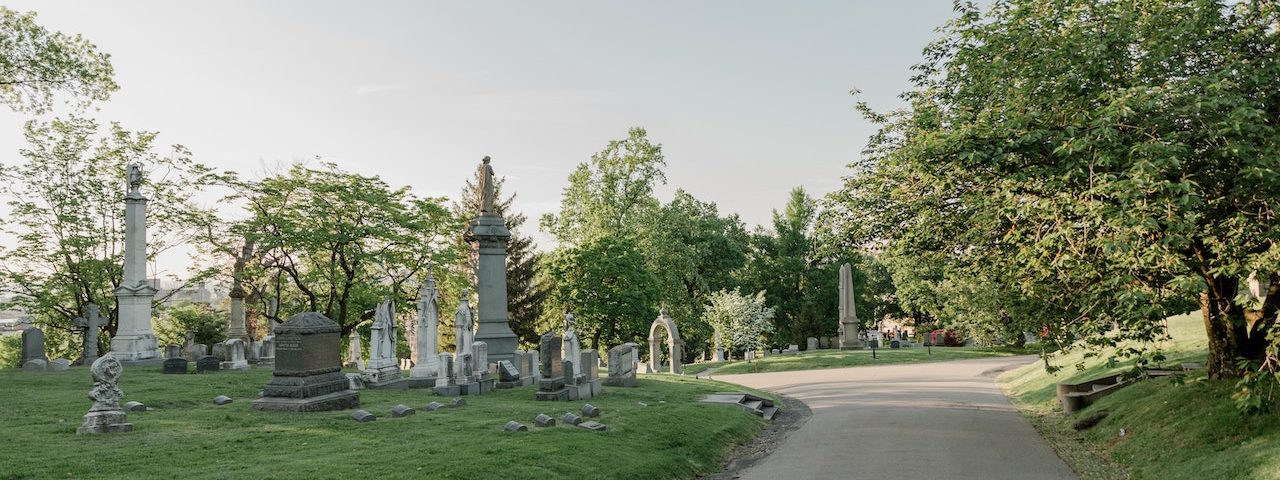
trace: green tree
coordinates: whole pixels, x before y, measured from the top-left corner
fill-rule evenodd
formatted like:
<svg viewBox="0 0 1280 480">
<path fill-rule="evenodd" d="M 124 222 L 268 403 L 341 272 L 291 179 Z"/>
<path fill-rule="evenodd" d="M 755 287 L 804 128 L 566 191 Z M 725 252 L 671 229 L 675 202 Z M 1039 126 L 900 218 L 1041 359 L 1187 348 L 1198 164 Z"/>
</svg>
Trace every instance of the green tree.
<svg viewBox="0 0 1280 480">
<path fill-rule="evenodd" d="M 660 204 L 653 194 L 654 186 L 667 182 L 663 170 L 665 163 L 661 145 L 652 143 L 643 127 L 630 128 L 627 139 L 612 141 L 601 151 L 593 155 L 590 162 L 581 163 L 569 176 L 569 185 L 564 189 L 559 214 L 545 214 L 540 221 L 542 229 L 550 233 L 562 244 L 579 245 L 604 236 L 633 236 Z"/>
<path fill-rule="evenodd" d="M 604 345 L 615 345 L 630 341 L 639 341 L 647 336 L 647 328 L 656 316 L 659 292 L 657 279 L 644 267 L 645 260 L 634 241 L 624 238 L 603 237 L 576 247 L 561 249 L 554 253 L 547 268 L 551 291 L 548 307 L 545 312 L 549 323 L 569 312 L 575 314 L 576 328 L 582 338 L 589 339 L 591 347 L 598 350 Z"/>
<path fill-rule="evenodd" d="M 122 199 L 126 186 L 126 165 L 138 161 L 146 173 L 142 191 L 148 198 L 148 258 L 175 246 L 193 241 L 215 222 L 213 212 L 193 201 L 190 194 L 216 182 L 218 175 L 192 160 L 187 149 L 175 145 L 166 157 L 155 152 L 156 132 L 130 132 L 115 124 L 103 132 L 93 120 L 77 118 L 26 123 L 27 148 L 20 151 L 23 161 L 0 166 L 0 193 L 8 198 L 9 213 L 0 224 L 0 230 L 15 239 L 13 245 L 0 247 L 0 287 L 10 298 L 0 306 L 27 310 L 50 338 L 51 353 L 73 359 L 79 352 L 79 342 L 66 339 L 81 332 L 73 323 L 89 302 L 101 306 L 105 321 L 101 330 L 114 337 L 119 319 L 113 290 L 121 284 L 124 241 L 124 212 Z M 201 282 L 212 274 L 209 269 L 190 271 L 189 282 Z M 107 351 L 108 345 L 101 345 L 99 351 Z"/>
<path fill-rule="evenodd" d="M 159 345 L 183 345 L 188 332 L 194 333 L 193 342 L 208 345 L 222 342 L 226 340 L 227 313 L 216 310 L 204 303 L 188 303 L 159 309 L 155 326 L 155 332 Z"/>
<path fill-rule="evenodd" d="M 1188 298 L 1199 298 L 1209 340 L 1208 374 L 1214 379 L 1238 376 L 1235 358 L 1262 359 L 1279 300 L 1280 224 L 1270 218 L 1280 200 L 1280 147 L 1280 63 L 1275 2 L 1103 2 L 1000 0 L 985 13 L 970 5 L 958 5 L 959 17 L 941 30 L 943 37 L 928 47 L 906 98 L 911 109 L 886 115 L 863 110 L 883 126 L 841 193 L 851 214 L 847 223 L 865 222 L 870 226 L 847 228 L 851 235 L 884 240 L 902 252 L 935 252 L 949 256 L 955 274 L 979 274 L 1010 292 L 1009 302 L 1026 316 L 1034 316 L 1067 338 L 1079 334 L 1096 345 L 1117 345 L 1124 340 L 1150 341 L 1164 336 L 1162 318 L 1188 308 Z M 1253 273 L 1261 280 L 1258 298 L 1239 298 L 1241 280 Z M 1120 355 L 1141 354 L 1140 347 L 1120 349 Z"/>
<path fill-rule="evenodd" d="M 712 326 L 715 332 L 720 335 L 722 348 L 731 351 L 755 351 L 764 347 L 766 335 L 773 330 L 774 309 L 765 305 L 765 292 L 761 291 L 754 295 L 743 295 L 736 289 L 731 291 L 721 290 L 707 296 L 708 303 L 704 313 L 705 322 Z"/>
<path fill-rule="evenodd" d="M 69 94 L 81 107 L 92 101 L 105 101 L 118 87 L 112 79 L 114 73 L 109 54 L 99 52 L 96 46 L 78 35 L 71 36 L 58 32 L 50 32 L 35 22 L 36 14 L 32 12 L 22 13 L 0 6 L 0 101 L 18 112 L 45 113 L 54 105 L 55 94 Z"/>
</svg>

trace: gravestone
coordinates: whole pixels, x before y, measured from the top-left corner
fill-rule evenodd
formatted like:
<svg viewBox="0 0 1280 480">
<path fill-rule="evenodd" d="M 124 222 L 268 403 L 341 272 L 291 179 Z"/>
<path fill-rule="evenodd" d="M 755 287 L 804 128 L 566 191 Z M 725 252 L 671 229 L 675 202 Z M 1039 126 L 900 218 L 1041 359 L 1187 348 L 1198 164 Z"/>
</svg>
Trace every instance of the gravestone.
<svg viewBox="0 0 1280 480">
<path fill-rule="evenodd" d="M 571 412 L 568 412 L 563 415 L 562 420 L 565 424 L 570 425 L 577 425 L 583 421 L 581 417 Z"/>
<path fill-rule="evenodd" d="M 77 434 L 89 434 L 119 432 L 127 432 L 132 430 L 133 425 L 127 422 L 127 415 L 118 403 L 123 397 L 123 393 L 117 385 L 124 366 L 113 356 L 109 355 L 96 359 L 89 369 L 95 384 L 94 388 L 90 391 L 89 396 L 93 403 L 89 411 L 83 418 L 82 424 L 77 430 Z"/>
<path fill-rule="evenodd" d="M 38 359 L 29 359 L 23 364 L 22 369 L 29 372 L 43 372 L 48 370 L 48 363 L 46 360 Z"/>
<path fill-rule="evenodd" d="M 69 369 L 71 363 L 69 360 L 62 358 L 58 358 L 49 361 L 47 365 L 47 371 L 51 371 L 55 372 L 60 371 L 65 371 Z"/>
<path fill-rule="evenodd" d="M 636 383 L 636 368 L 638 360 L 635 356 L 637 344 L 631 343 L 625 343 L 614 347 L 609 350 L 608 371 L 604 384 L 609 386 L 628 387 L 634 387 Z"/>
<path fill-rule="evenodd" d="M 394 305 L 390 299 L 386 299 L 377 306 L 374 322 L 371 327 L 368 363 L 362 371 L 363 381 L 367 388 L 374 389 L 403 389 L 408 387 L 408 383 L 402 376 L 396 354 L 396 323 L 394 317 Z"/>
<path fill-rule="evenodd" d="M 581 409 L 584 417 L 588 417 L 595 418 L 599 417 L 600 413 L 599 408 L 593 405 L 589 404 L 585 404 Z"/>
<path fill-rule="evenodd" d="M 81 357 L 76 360 L 75 365 L 91 365 L 98 357 L 98 336 L 101 324 L 100 309 L 96 304 L 90 303 L 84 306 L 84 311 L 82 317 L 76 319 L 76 325 L 83 329 L 82 338 L 82 350 Z"/>
<path fill-rule="evenodd" d="M 146 411 L 147 407 L 143 404 L 139 402 L 134 401 L 130 401 L 123 405 L 123 409 L 130 412 L 137 411 Z"/>
<path fill-rule="evenodd" d="M 756 352 L 753 350 L 749 350 L 744 353 L 744 360 L 749 361 L 754 361 L 756 358 Z"/>
<path fill-rule="evenodd" d="M 579 391 L 578 399 L 584 399 L 593 398 L 602 393 L 601 384 L 599 377 L 599 356 L 596 350 L 592 349 L 587 349 L 580 352 L 580 357 L 583 373 L 578 381 Z"/>
<path fill-rule="evenodd" d="M 681 362 L 684 343 L 674 322 L 665 305 L 660 308 L 660 315 L 651 325 L 649 335 L 650 350 L 649 371 L 655 373 L 660 371 L 660 337 L 659 328 L 667 330 L 667 343 L 671 374 L 682 374 Z"/>
<path fill-rule="evenodd" d="M 564 360 L 561 355 L 562 338 L 552 333 L 547 333 L 540 338 L 540 370 L 542 378 L 538 382 L 538 390 L 535 394 L 535 400 L 544 401 L 566 401 L 570 399 L 570 389 L 566 385 Z"/>
<path fill-rule="evenodd" d="M 236 338 L 232 338 L 225 342 L 226 359 L 220 367 L 225 370 L 244 370 L 250 368 L 245 355 L 246 345 L 243 340 Z"/>
<path fill-rule="evenodd" d="M 409 369 L 409 388 L 432 388 L 436 384 L 440 367 L 438 353 L 438 327 L 440 314 L 436 284 L 431 274 L 431 266 L 429 262 L 425 269 L 427 274 L 422 286 L 419 291 L 418 308 L 418 319 L 415 340 L 416 345 L 415 356 L 415 365 Z"/>
<path fill-rule="evenodd" d="M 819 342 L 817 338 L 813 337 L 808 337 L 806 346 L 808 351 L 817 350 L 819 347 Z"/>
<path fill-rule="evenodd" d="M 371 422 L 376 420 L 376 416 L 365 410 L 357 410 L 351 414 L 350 418 L 351 418 L 359 423 L 364 423 Z"/>
<path fill-rule="evenodd" d="M 227 396 L 223 395 L 219 395 L 213 399 L 213 403 L 217 405 L 225 405 L 233 402 L 233 399 Z"/>
<path fill-rule="evenodd" d="M 495 384 L 495 380 L 490 373 L 488 359 L 488 346 L 486 342 L 480 341 L 472 342 L 472 357 L 473 373 L 475 380 L 479 385 L 480 393 L 487 393 L 493 390 Z"/>
<path fill-rule="evenodd" d="M 530 384 L 534 383 L 541 378 L 540 363 L 540 354 L 538 350 L 533 350 L 526 353 L 526 357 L 527 363 L 525 367 L 522 367 L 522 376 L 530 377 L 531 381 Z"/>
<path fill-rule="evenodd" d="M 202 357 L 208 354 L 208 347 L 204 344 L 193 344 L 186 352 L 186 357 L 189 362 L 196 362 Z"/>
<path fill-rule="evenodd" d="M 394 406 L 391 411 L 394 418 L 399 418 L 407 416 L 416 414 L 416 410 L 410 407 L 406 406 L 402 404 L 397 404 L 399 405 Z"/>
<path fill-rule="evenodd" d="M 262 368 L 273 368 L 275 361 L 275 337 L 273 333 L 263 338 L 261 345 L 261 351 L 258 360 L 258 366 Z"/>
<path fill-rule="evenodd" d="M 594 421 L 586 421 L 576 425 L 581 428 L 593 431 L 607 431 L 607 426 L 598 422 Z"/>
<path fill-rule="evenodd" d="M 217 357 L 220 361 L 225 362 L 229 361 L 229 356 L 227 350 L 227 343 L 214 343 L 211 348 L 212 352 L 212 356 Z"/>
<path fill-rule="evenodd" d="M 245 356 L 246 360 L 251 364 L 257 364 L 261 356 L 261 349 L 262 345 L 260 341 L 253 341 L 246 344 L 247 348 Z"/>
<path fill-rule="evenodd" d="M 495 388 L 506 389 L 522 386 L 522 379 L 519 371 L 511 361 L 503 360 L 498 362 L 498 379 Z M 522 352 L 518 351 L 513 354 L 516 361 L 522 361 Z"/>
<path fill-rule="evenodd" d="M 830 348 L 830 337 L 818 337 L 819 349 L 826 349 Z"/>
<path fill-rule="evenodd" d="M 47 364 L 48 359 L 45 353 L 45 336 L 43 331 L 39 328 L 31 327 L 22 331 L 21 338 L 21 350 L 19 366 L 24 367 L 29 360 L 39 360 Z"/>
<path fill-rule="evenodd" d="M 450 400 L 449 407 L 454 408 L 461 407 L 466 405 L 466 400 L 461 397 L 456 397 Z"/>
<path fill-rule="evenodd" d="M 535 418 L 535 424 L 540 427 L 551 427 L 555 426 L 556 422 L 554 418 L 549 416 L 545 414 L 538 414 Z"/>
<path fill-rule="evenodd" d="M 293 316 L 286 322 L 276 327 L 276 360 L 272 379 L 263 388 L 264 396 L 251 402 L 254 410 L 299 411 L 318 411 L 347 409 L 359 406 L 359 392 L 349 388 L 350 382 L 341 371 L 340 348 L 340 326 L 318 312 L 305 312 Z"/>
<path fill-rule="evenodd" d="M 162 373 L 167 374 L 184 374 L 188 373 L 188 361 L 184 358 L 170 358 L 163 361 Z"/>
<path fill-rule="evenodd" d="M 890 341 L 890 348 L 893 349 L 899 349 L 901 345 L 900 340 L 895 339 Z"/>
<path fill-rule="evenodd" d="M 437 380 L 433 390 L 433 394 L 444 396 L 455 396 L 461 394 L 461 388 L 458 382 L 458 376 L 455 368 L 453 355 L 443 352 L 438 355 L 439 361 L 439 368 Z"/>
<path fill-rule="evenodd" d="M 518 422 L 514 421 L 510 421 L 504 426 L 504 430 L 510 432 L 520 432 L 528 430 L 527 426 Z"/>
<path fill-rule="evenodd" d="M 474 365 L 474 361 L 471 353 L 463 353 L 456 360 L 458 368 L 456 373 L 458 377 L 457 381 L 461 395 L 477 395 L 482 393 L 480 385 L 476 380 L 476 375 L 473 370 Z"/>
<path fill-rule="evenodd" d="M 197 373 L 208 372 L 216 372 L 220 370 L 221 361 L 215 356 L 207 355 L 199 358 L 196 363 L 196 369 Z"/>
<path fill-rule="evenodd" d="M 348 339 L 348 349 L 346 361 L 343 367 L 350 368 L 361 368 L 360 364 L 361 358 L 362 341 L 357 331 L 353 329 L 350 333 Z"/>
<path fill-rule="evenodd" d="M 165 353 L 165 358 L 168 359 L 177 358 L 182 356 L 181 347 L 180 345 L 165 345 L 164 349 Z"/>
<path fill-rule="evenodd" d="M 434 411 L 444 407 L 444 405 L 438 402 L 432 402 L 428 403 L 425 408 L 428 411 Z"/>
</svg>

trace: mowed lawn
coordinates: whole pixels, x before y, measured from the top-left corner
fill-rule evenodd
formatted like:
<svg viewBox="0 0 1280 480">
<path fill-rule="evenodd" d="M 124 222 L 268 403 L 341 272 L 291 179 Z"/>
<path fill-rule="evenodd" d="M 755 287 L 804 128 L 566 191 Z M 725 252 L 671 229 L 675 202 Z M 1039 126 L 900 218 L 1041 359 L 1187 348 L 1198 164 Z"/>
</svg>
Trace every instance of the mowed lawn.
<svg viewBox="0 0 1280 480">
<path fill-rule="evenodd" d="M 870 349 L 858 350 L 846 350 L 828 349 L 802 352 L 789 355 L 773 355 L 752 361 L 706 362 L 685 366 L 684 371 L 688 374 L 696 374 L 715 367 L 713 374 L 738 374 L 851 367 L 857 366 L 933 362 L 1035 353 L 1035 350 L 1000 347 L 934 347 L 930 349 L 922 346 L 903 349 L 877 349 L 874 354 Z"/>
<path fill-rule="evenodd" d="M 1074 414 L 1064 415 L 1056 399 L 1056 382 L 1077 381 L 1131 368 L 1131 363 L 1106 364 L 1106 352 L 1100 357 L 1086 358 L 1082 350 L 1050 359 L 1051 363 L 1065 368 L 1051 375 L 1040 362 L 1008 372 L 1000 377 L 1018 406 L 1083 480 L 1124 478 L 1166 480 L 1280 479 L 1280 411 L 1280 405 L 1275 405 L 1272 414 L 1246 415 L 1236 409 L 1231 397 L 1235 381 L 1208 381 L 1201 369 L 1179 379 L 1167 378 L 1143 381 L 1123 389 Z M 1174 366 L 1187 362 L 1203 363 L 1207 353 L 1207 342 L 1200 313 L 1168 318 L 1172 340 L 1159 344 Z M 1109 416 L 1082 433 L 1070 427 L 1074 422 L 1104 410 Z"/>
<path fill-rule="evenodd" d="M 147 404 L 151 411 L 129 413 L 133 433 L 79 436 L 75 432 L 90 405 L 87 393 L 93 385 L 85 366 L 62 372 L 35 373 L 0 369 L 0 433 L 0 479 L 93 478 L 269 479 L 274 478 L 630 478 L 690 478 L 719 469 L 732 447 L 755 436 L 764 421 L 735 407 L 697 403 L 707 392 L 743 390 L 739 386 L 678 376 L 642 375 L 636 388 L 605 387 L 605 394 L 585 402 L 534 402 L 534 387 L 496 391 L 492 394 L 466 397 L 466 407 L 428 412 L 423 407 L 432 400 L 448 404 L 448 398 L 432 396 L 422 390 L 361 390 L 361 407 L 379 416 L 375 422 L 360 424 L 348 418 L 352 410 L 308 413 L 254 412 L 250 404 L 271 374 L 265 370 L 163 376 L 157 368 L 126 368 L 120 384 L 126 399 Z M 559 416 L 568 411 L 578 412 L 586 402 L 600 407 L 607 432 L 594 432 L 560 423 Z M 416 415 L 392 419 L 390 409 L 400 403 L 419 409 Z M 539 412 L 557 417 L 557 427 L 536 428 L 533 419 Z M 530 425 L 528 432 L 508 433 L 502 427 L 511 419 Z M 212 404 L 216 395 L 229 395 L 235 401 L 223 407 Z"/>
</svg>

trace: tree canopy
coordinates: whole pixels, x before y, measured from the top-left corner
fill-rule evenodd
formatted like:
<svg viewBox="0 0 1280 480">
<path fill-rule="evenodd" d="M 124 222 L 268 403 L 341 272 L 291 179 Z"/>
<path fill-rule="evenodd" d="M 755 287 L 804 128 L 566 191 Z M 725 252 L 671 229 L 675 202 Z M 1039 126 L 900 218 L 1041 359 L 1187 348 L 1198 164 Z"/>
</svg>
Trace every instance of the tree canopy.
<svg viewBox="0 0 1280 480">
<path fill-rule="evenodd" d="M 60 32 L 50 32 L 36 22 L 35 12 L 22 13 L 0 6 L 0 102 L 19 112 L 43 113 L 52 108 L 57 94 L 67 94 L 70 102 L 82 106 L 94 101 L 105 101 L 118 87 L 113 79 L 114 71 L 108 54 L 99 51 L 95 45 L 78 35 L 67 35 Z"/>
</svg>

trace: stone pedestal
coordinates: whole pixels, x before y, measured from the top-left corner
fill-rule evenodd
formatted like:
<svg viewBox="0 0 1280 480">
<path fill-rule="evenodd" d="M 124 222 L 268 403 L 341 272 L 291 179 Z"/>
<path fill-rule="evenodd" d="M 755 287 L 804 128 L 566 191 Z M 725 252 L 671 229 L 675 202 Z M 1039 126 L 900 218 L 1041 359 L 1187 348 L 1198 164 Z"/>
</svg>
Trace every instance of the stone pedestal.
<svg viewBox="0 0 1280 480">
<path fill-rule="evenodd" d="M 568 401 L 571 397 L 571 392 L 576 392 L 567 385 L 566 374 L 572 368 L 566 368 L 565 362 L 561 355 L 562 338 L 557 335 L 549 333 L 542 336 L 540 342 L 540 367 L 541 377 L 538 381 L 538 390 L 535 394 L 535 400 L 544 401 Z"/>
<path fill-rule="evenodd" d="M 246 351 L 247 347 L 244 341 L 233 337 L 225 342 L 227 359 L 220 366 L 222 370 L 244 370 L 249 369 L 249 364 L 246 357 Z"/>
<path fill-rule="evenodd" d="M 146 279 L 146 200 L 136 188 L 141 182 L 140 177 L 136 185 L 131 182 L 131 188 L 125 199 L 125 246 L 122 284 L 114 291 L 119 309 L 117 333 L 111 342 L 110 355 L 127 364 L 133 362 L 160 361 L 157 349 L 157 342 L 152 330 L 151 306 L 157 291 Z"/>
<path fill-rule="evenodd" d="M 263 388 L 263 396 L 251 402 L 254 410 L 309 411 L 338 410 L 359 407 L 359 392 L 349 389 L 350 382 L 341 371 L 340 351 L 340 327 L 317 311 L 294 315 L 286 322 L 276 327 L 276 360 L 273 378 Z"/>
<path fill-rule="evenodd" d="M 247 332 L 244 303 L 245 293 L 237 283 L 231 290 L 229 294 L 230 304 L 229 311 L 227 335 L 228 339 L 239 339 L 244 342 L 249 343 L 251 338 Z"/>
<path fill-rule="evenodd" d="M 506 247 L 511 236 L 502 217 L 491 213 L 486 213 L 472 220 L 468 234 L 468 240 L 477 248 L 478 258 L 476 269 L 478 304 L 477 328 L 474 340 L 485 342 L 489 348 L 490 361 L 512 360 L 517 344 L 517 338 L 510 328 L 507 315 L 508 307 L 506 285 Z"/>
<path fill-rule="evenodd" d="M 860 337 L 860 325 L 856 313 L 856 304 L 854 294 L 852 272 L 850 265 L 846 263 L 841 266 L 839 282 L 839 324 L 838 340 L 839 348 L 843 350 L 864 348 Z"/>
</svg>

